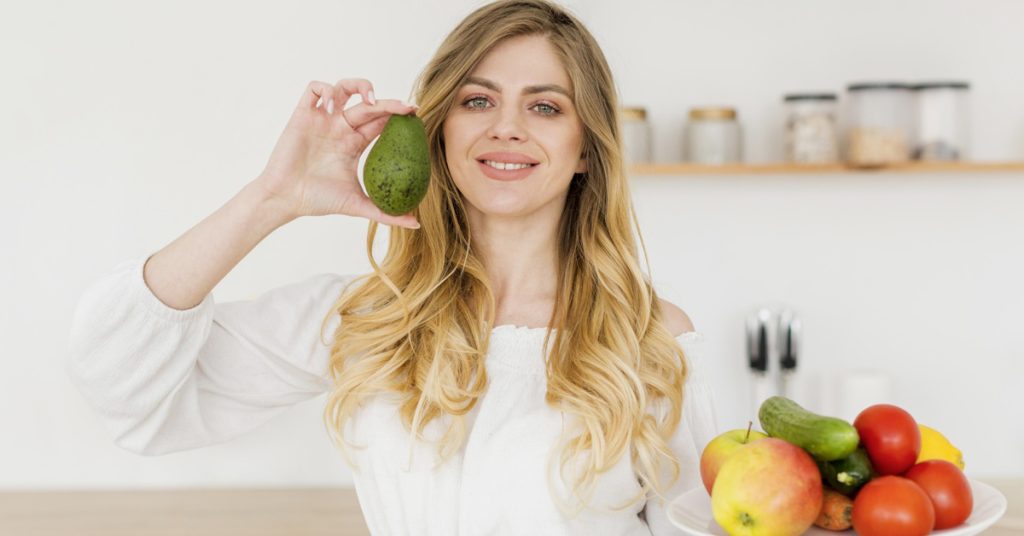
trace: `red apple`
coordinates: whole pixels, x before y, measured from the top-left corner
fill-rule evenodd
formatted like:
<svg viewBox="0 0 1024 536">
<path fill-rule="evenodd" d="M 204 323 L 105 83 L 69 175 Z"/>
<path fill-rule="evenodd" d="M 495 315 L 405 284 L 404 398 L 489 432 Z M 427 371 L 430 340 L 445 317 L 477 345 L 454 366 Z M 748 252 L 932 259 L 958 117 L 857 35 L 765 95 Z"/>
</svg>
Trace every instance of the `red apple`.
<svg viewBox="0 0 1024 536">
<path fill-rule="evenodd" d="M 700 461 L 700 472 L 703 483 L 709 495 L 710 495 L 716 477 L 722 464 L 734 454 L 738 449 L 755 440 L 769 437 L 765 434 L 755 430 L 750 430 L 748 435 L 748 429 L 738 429 L 725 432 L 717 436 L 706 445 L 702 453 Z"/>
<path fill-rule="evenodd" d="M 767 438 L 754 441 L 736 451 L 721 467 L 714 484 L 711 497 L 713 518 L 731 536 L 750 536 L 770 534 L 777 536 L 797 536 L 809 529 L 819 514 L 822 505 L 823 491 L 819 470 L 809 454 L 798 447 L 778 438 Z"/>
</svg>

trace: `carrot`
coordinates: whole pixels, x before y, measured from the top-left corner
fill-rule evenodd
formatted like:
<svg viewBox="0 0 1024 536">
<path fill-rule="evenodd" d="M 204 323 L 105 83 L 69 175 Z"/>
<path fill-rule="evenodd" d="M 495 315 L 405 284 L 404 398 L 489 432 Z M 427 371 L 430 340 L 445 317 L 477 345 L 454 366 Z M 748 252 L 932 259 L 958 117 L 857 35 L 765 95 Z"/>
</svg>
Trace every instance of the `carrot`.
<svg viewBox="0 0 1024 536">
<path fill-rule="evenodd" d="M 822 508 L 817 519 L 814 523 L 815 526 L 829 530 L 836 531 L 843 531 L 852 527 L 852 518 L 853 500 L 838 492 L 825 487 Z"/>
</svg>

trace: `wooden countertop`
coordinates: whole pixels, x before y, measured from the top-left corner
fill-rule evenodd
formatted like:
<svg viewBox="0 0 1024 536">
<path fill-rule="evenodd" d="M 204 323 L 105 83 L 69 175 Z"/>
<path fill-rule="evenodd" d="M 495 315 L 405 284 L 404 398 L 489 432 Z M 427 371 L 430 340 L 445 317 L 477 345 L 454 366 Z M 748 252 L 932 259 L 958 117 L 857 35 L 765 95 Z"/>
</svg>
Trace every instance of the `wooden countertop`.
<svg viewBox="0 0 1024 536">
<path fill-rule="evenodd" d="M 363 519 L 354 488 L 314 488 L 313 489 L 243 490 L 95 491 L 0 492 L 0 534 L 24 536 L 332 536 L 366 536 L 370 534 Z"/>
<path fill-rule="evenodd" d="M 305 488 L 301 489 L 233 490 L 88 491 L 66 491 L 0 492 L 0 534 L 26 536 L 302 536 L 369 536 L 354 490 L 350 488 Z M 996 526 L 985 532 L 986 536 L 1024 535 L 1024 479 L 985 480 L 1005 493 L 1009 504 L 1007 513 Z"/>
</svg>

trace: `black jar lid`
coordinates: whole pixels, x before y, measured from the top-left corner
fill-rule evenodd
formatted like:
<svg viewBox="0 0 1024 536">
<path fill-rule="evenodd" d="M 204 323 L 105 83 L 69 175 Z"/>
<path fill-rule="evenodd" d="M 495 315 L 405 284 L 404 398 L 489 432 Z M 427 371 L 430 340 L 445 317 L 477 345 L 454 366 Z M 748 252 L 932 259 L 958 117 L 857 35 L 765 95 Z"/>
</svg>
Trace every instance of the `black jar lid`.
<svg viewBox="0 0 1024 536">
<path fill-rule="evenodd" d="M 907 90 L 911 89 L 911 85 L 906 83 L 898 82 L 865 82 L 849 84 L 846 89 L 849 91 L 876 90 Z"/>
<path fill-rule="evenodd" d="M 911 89 L 917 90 L 928 89 L 961 89 L 966 90 L 970 88 L 970 84 L 965 81 L 959 81 L 947 80 L 945 81 L 933 81 L 917 83 L 912 85 Z"/>
<path fill-rule="evenodd" d="M 783 100 L 787 102 L 798 101 L 834 101 L 838 98 L 835 93 L 792 93 L 784 95 Z"/>
</svg>

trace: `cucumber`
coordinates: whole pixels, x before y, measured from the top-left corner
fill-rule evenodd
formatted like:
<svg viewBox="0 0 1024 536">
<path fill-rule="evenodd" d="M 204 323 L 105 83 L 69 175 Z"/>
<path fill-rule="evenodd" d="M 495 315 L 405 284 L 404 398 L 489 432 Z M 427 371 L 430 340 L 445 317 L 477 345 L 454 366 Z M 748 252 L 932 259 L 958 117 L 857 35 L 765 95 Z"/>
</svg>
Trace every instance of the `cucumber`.
<svg viewBox="0 0 1024 536">
<path fill-rule="evenodd" d="M 819 468 L 824 479 L 828 483 L 829 487 L 849 497 L 853 497 L 860 488 L 875 476 L 874 470 L 864 447 L 859 447 L 848 456 L 836 461 L 818 461 Z"/>
<path fill-rule="evenodd" d="M 802 448 L 819 461 L 833 461 L 848 457 L 857 447 L 860 439 L 857 431 L 850 423 L 838 418 L 822 416 L 806 410 L 790 399 L 780 396 L 772 396 L 764 401 L 759 410 L 759 420 L 763 429 L 769 436 L 779 438 Z"/>
</svg>

